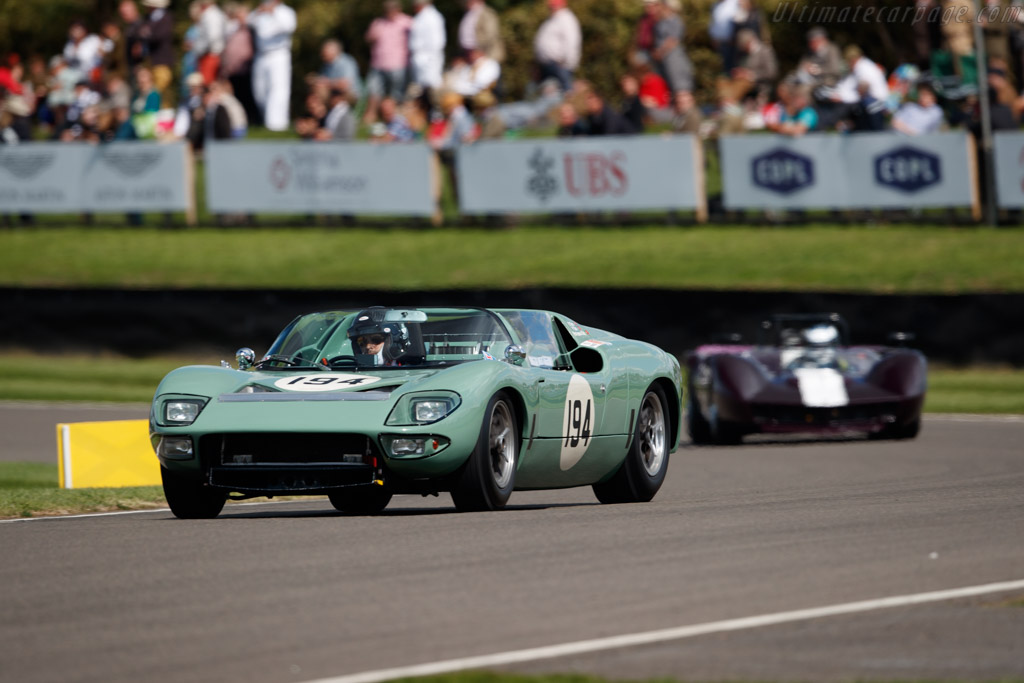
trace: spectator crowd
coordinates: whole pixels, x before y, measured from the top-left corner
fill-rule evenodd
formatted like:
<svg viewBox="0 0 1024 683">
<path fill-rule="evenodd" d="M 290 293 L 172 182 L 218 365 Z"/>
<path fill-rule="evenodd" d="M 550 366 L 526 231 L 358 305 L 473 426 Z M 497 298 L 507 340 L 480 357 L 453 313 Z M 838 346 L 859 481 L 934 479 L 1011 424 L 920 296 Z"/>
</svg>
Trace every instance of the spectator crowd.
<svg viewBox="0 0 1024 683">
<path fill-rule="evenodd" d="M 713 91 L 696 98 L 698 75 L 688 53 L 681 0 L 637 0 L 643 7 L 616 92 L 602 92 L 580 76 L 585 33 L 568 0 L 545 0 L 548 13 L 533 37 L 534 83 L 526 100 L 508 97 L 502 71 L 506 56 L 500 16 L 485 0 L 464 0 L 455 35 L 447 35 L 446 19 L 430 0 L 381 0 L 379 14 L 366 28 L 365 72 L 339 39 L 328 39 L 320 48 L 321 69 L 295 81 L 303 85 L 301 112 L 291 112 L 293 39 L 297 24 L 296 11 L 281 0 L 264 0 L 259 4 L 194 0 L 189 4 L 190 26 L 178 42 L 168 0 L 120 0 L 116 16 L 94 27 L 79 19 L 71 23 L 63 50 L 52 57 L 0 54 L 0 143 L 45 139 L 98 142 L 133 139 L 181 138 L 200 151 L 206 140 L 239 139 L 256 123 L 271 131 L 293 131 L 303 139 L 344 141 L 364 136 L 383 143 L 424 139 L 443 154 L 474 140 L 510 136 L 526 129 L 555 130 L 559 136 L 629 135 L 654 130 L 694 133 L 706 138 L 762 130 L 795 136 L 822 129 L 849 132 L 890 130 L 913 136 L 953 127 L 979 127 L 978 69 L 972 21 L 918 21 L 903 61 L 889 72 L 871 56 L 871 45 L 837 45 L 823 27 L 808 29 L 804 56 L 791 71 L 783 72 L 774 48 L 769 16 L 752 0 L 719 0 L 710 7 L 708 38 L 721 60 Z M 1018 0 L 982 0 L 989 11 L 970 15 L 982 24 L 993 127 L 1018 128 L 1024 113 L 1024 9 Z M 914 0 L 922 16 L 969 4 L 972 0 Z"/>
</svg>

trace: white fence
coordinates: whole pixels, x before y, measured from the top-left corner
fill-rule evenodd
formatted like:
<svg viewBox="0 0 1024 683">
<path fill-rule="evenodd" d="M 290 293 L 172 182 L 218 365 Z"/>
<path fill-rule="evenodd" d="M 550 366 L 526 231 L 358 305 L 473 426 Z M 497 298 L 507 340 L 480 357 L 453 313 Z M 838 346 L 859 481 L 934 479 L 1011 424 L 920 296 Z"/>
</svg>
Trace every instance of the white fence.
<svg viewBox="0 0 1024 683">
<path fill-rule="evenodd" d="M 968 207 L 980 218 L 977 166 L 973 138 L 960 131 L 915 137 L 890 133 L 841 135 L 813 134 L 797 138 L 769 135 L 728 136 L 721 140 L 721 168 L 724 206 L 729 209 L 846 209 Z M 460 210 L 464 214 L 521 214 L 693 210 L 701 221 L 707 216 L 703 146 L 693 135 L 487 141 L 463 146 L 454 157 Z M 209 144 L 206 149 L 206 202 L 209 213 L 332 214 L 404 216 L 437 216 L 440 193 L 436 155 L 424 144 L 234 142 Z M 185 212 L 190 221 L 196 216 L 191 149 L 184 143 L 129 142 L 100 145 L 43 142 L 0 147 L 0 213 Z M 999 132 L 996 137 L 996 187 L 1001 208 L 1024 208 L 1024 132 Z"/>
<path fill-rule="evenodd" d="M 468 214 L 549 213 L 588 211 L 666 210 L 693 209 L 703 216 L 706 212 L 703 161 L 700 143 L 695 137 L 679 136 L 608 137 L 564 140 L 531 140 L 483 142 L 458 149 L 456 166 L 461 211 Z"/>
<path fill-rule="evenodd" d="M 730 209 L 857 209 L 890 208 L 971 207 L 978 213 L 977 169 L 972 138 L 961 131 L 914 137 L 884 132 L 847 135 L 812 134 L 797 138 L 769 135 L 730 136 L 722 139 L 721 158 L 724 205 Z"/>
<path fill-rule="evenodd" d="M 1024 132 L 999 131 L 995 135 L 996 186 L 999 206 L 1006 209 L 1024 208 Z"/>
<path fill-rule="evenodd" d="M 209 144 L 205 150 L 207 199 L 209 210 L 214 213 L 268 213 L 430 215 L 436 210 L 432 191 L 431 150 L 425 145 L 353 143 L 247 143 L 229 142 Z"/>
<path fill-rule="evenodd" d="M 182 211 L 194 216 L 193 169 L 190 148 L 184 143 L 161 144 L 148 142 L 130 142 L 107 145 L 51 142 L 41 142 L 13 146 L 0 145 L 0 213 L 48 213 Z"/>
</svg>

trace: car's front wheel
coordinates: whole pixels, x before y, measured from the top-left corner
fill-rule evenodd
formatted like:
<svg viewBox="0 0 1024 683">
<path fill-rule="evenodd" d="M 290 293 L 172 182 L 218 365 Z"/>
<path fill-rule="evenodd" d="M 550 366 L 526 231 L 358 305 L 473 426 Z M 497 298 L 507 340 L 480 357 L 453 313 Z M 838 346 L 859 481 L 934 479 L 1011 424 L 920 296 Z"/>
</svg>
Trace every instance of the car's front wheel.
<svg viewBox="0 0 1024 683">
<path fill-rule="evenodd" d="M 392 497 L 392 491 L 386 486 L 373 484 L 368 486 L 348 487 L 331 491 L 328 494 L 329 500 L 336 509 L 343 512 L 362 515 L 369 515 L 381 512 L 388 504 Z"/>
<path fill-rule="evenodd" d="M 631 446 L 621 467 L 609 480 L 594 485 L 593 489 L 599 501 L 606 504 L 641 502 L 649 502 L 660 488 L 666 475 L 670 449 L 670 435 L 672 431 L 666 408 L 667 402 L 663 391 L 658 385 L 651 385 L 641 402 Z"/>
<path fill-rule="evenodd" d="M 496 510 L 505 506 L 514 488 L 519 446 L 519 430 L 515 412 L 510 399 L 504 392 L 500 392 L 491 398 L 486 409 L 477 445 L 455 481 L 451 492 L 456 508 L 460 511 L 479 511 Z"/>
<path fill-rule="evenodd" d="M 227 498 L 227 492 L 203 485 L 201 480 L 171 471 L 161 465 L 161 473 L 164 493 L 168 504 L 173 514 L 180 519 L 211 519 L 217 517 L 223 508 Z"/>
</svg>

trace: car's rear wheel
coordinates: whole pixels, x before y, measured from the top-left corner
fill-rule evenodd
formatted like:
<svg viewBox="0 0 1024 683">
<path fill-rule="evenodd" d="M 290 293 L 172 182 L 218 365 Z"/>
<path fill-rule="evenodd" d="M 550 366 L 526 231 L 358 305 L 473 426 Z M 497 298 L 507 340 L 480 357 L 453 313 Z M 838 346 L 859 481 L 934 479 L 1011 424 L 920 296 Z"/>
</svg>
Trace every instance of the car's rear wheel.
<svg viewBox="0 0 1024 683">
<path fill-rule="evenodd" d="M 375 485 L 350 487 L 333 490 L 328 493 L 329 500 L 336 509 L 340 511 L 354 514 L 369 515 L 378 513 L 385 509 L 392 497 L 392 492 L 386 485 Z"/>
<path fill-rule="evenodd" d="M 456 508 L 460 511 L 479 511 L 496 510 L 504 507 L 514 488 L 519 446 L 519 430 L 515 412 L 510 399 L 504 392 L 500 392 L 491 398 L 486 409 L 477 445 L 455 481 L 451 492 Z"/>
<path fill-rule="evenodd" d="M 709 430 L 712 442 L 721 445 L 735 445 L 741 443 L 743 434 L 737 425 L 721 419 L 717 405 L 712 405 L 709 423 Z"/>
<path fill-rule="evenodd" d="M 921 423 L 920 416 L 918 418 L 906 424 L 897 426 L 890 426 L 869 436 L 875 439 L 907 440 L 916 438 L 919 434 Z"/>
<path fill-rule="evenodd" d="M 599 501 L 606 504 L 641 502 L 649 502 L 660 488 L 666 475 L 670 448 L 669 439 L 672 431 L 666 408 L 667 402 L 663 391 L 658 385 L 651 385 L 641 402 L 629 451 L 620 469 L 609 480 L 594 485 L 593 489 Z"/>
<path fill-rule="evenodd" d="M 223 508 L 227 498 L 226 491 L 216 489 L 208 486 L 204 486 L 202 481 L 196 478 L 170 471 L 166 468 L 161 466 L 161 473 L 164 493 L 168 504 L 173 514 L 180 519 L 211 519 L 217 517 Z"/>
</svg>

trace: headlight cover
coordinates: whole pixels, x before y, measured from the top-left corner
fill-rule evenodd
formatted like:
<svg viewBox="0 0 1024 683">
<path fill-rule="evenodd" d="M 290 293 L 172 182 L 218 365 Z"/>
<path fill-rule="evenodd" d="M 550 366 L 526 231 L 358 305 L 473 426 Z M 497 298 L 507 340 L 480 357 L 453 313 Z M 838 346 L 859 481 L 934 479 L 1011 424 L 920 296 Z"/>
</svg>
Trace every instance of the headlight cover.
<svg viewBox="0 0 1024 683">
<path fill-rule="evenodd" d="M 207 401 L 200 399 L 164 399 L 160 416 L 162 424 L 172 426 L 183 426 L 192 424 L 199 415 Z"/>
<path fill-rule="evenodd" d="M 449 415 L 457 409 L 461 403 L 461 398 L 457 393 L 449 391 L 433 391 L 407 394 L 400 398 L 384 423 L 389 426 L 416 426 L 436 423 Z"/>
</svg>

